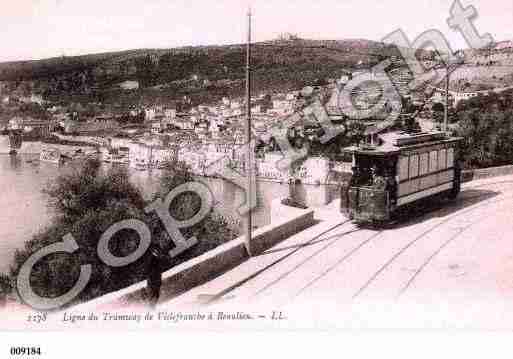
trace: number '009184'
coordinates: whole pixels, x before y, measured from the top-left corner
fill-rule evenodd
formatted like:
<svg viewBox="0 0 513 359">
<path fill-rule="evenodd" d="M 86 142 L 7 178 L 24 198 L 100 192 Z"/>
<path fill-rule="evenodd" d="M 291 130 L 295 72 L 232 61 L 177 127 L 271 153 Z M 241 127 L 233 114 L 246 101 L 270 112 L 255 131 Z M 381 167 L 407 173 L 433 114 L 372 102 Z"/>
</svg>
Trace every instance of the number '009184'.
<svg viewBox="0 0 513 359">
<path fill-rule="evenodd" d="M 10 351 L 10 355 L 13 356 L 40 356 L 41 354 L 41 348 L 39 347 L 11 347 Z"/>
</svg>

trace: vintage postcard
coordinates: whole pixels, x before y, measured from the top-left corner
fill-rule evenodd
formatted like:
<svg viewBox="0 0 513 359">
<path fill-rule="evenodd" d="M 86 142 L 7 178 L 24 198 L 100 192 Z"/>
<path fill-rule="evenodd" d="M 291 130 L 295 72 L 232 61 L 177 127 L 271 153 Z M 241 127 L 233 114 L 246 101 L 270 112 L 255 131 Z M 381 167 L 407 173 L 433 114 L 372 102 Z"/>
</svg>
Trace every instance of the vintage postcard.
<svg viewBox="0 0 513 359">
<path fill-rule="evenodd" d="M 0 63 L 0 330 L 5 332 L 88 331 L 258 330 L 409 329 L 513 330 L 513 62 L 512 1 L 467 0 L 254 1 L 24 0 L 5 4 L 0 15 L 2 34 Z M 39 346 L 12 346 L 5 354 L 10 358 L 42 355 Z"/>
</svg>

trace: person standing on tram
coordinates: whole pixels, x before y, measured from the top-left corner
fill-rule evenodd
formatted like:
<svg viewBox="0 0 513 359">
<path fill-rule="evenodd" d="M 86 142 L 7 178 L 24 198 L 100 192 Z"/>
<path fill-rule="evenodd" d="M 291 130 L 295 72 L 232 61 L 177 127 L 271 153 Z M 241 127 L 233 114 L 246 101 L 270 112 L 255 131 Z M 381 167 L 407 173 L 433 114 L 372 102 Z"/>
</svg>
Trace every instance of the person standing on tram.
<svg viewBox="0 0 513 359">
<path fill-rule="evenodd" d="M 386 178 L 382 175 L 382 171 L 379 170 L 377 165 L 373 165 L 371 173 L 372 173 L 372 184 L 373 188 L 379 190 L 383 191 L 385 190 L 387 186 L 387 182 Z"/>
</svg>

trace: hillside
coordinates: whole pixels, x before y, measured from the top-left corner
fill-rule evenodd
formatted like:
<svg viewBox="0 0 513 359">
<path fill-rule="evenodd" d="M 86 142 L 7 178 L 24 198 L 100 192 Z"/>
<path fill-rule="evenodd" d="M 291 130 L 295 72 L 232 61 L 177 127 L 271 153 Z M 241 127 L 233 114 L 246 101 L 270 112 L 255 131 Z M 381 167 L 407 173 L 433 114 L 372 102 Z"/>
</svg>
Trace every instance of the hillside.
<svg viewBox="0 0 513 359">
<path fill-rule="evenodd" d="M 231 65 L 237 67 L 243 66 L 245 44 L 237 45 L 186 47 L 170 49 L 142 49 L 68 57 L 57 57 L 49 59 L 0 63 L 0 80 L 33 79 L 40 79 L 50 76 L 63 74 L 73 71 L 88 71 L 96 69 L 100 72 L 112 70 L 114 75 L 133 75 L 130 67 L 144 64 L 142 60 L 149 56 L 158 63 L 163 61 L 164 70 L 172 77 L 173 73 L 180 74 L 179 69 L 169 69 L 173 65 L 178 65 L 181 59 L 195 60 L 189 70 L 193 71 L 203 61 L 205 56 L 210 58 L 210 65 Z M 365 63 L 374 62 L 373 57 L 377 55 L 383 55 L 384 44 L 365 40 L 322 41 L 316 40 L 292 40 L 288 41 L 272 41 L 253 44 L 254 50 L 253 55 L 256 62 L 260 61 L 273 63 L 272 59 L 276 56 L 279 57 L 275 62 L 282 64 L 301 62 L 301 58 L 293 57 L 314 54 L 323 57 L 335 58 L 349 64 L 357 62 L 361 60 Z M 286 56 L 285 61 L 280 58 Z"/>
<path fill-rule="evenodd" d="M 464 51 L 464 64 L 457 69 L 451 76 L 451 87 L 453 90 L 467 92 L 485 90 L 496 88 L 504 88 L 513 85 L 513 41 L 502 41 L 494 44 L 491 49 L 471 50 Z"/>
<path fill-rule="evenodd" d="M 168 49 L 140 49 L 71 57 L 61 57 L 42 60 L 0 63 L 0 79 L 10 92 L 14 91 L 23 94 L 39 93 L 49 100 L 63 102 L 97 102 L 118 104 L 122 106 L 137 103 L 166 103 L 189 95 L 195 103 L 217 99 L 222 96 L 238 96 L 244 93 L 245 63 L 245 44 L 234 45 L 187 47 Z M 343 40 L 315 40 L 296 39 L 260 42 L 253 45 L 252 59 L 253 81 L 254 90 L 270 92 L 294 89 L 331 78 L 337 78 L 346 70 L 367 69 L 387 58 L 394 57 L 394 67 L 403 67 L 397 75 L 406 84 L 409 78 L 408 72 L 396 47 L 373 41 L 357 39 Z M 465 63 L 451 76 L 451 89 L 462 91 L 508 86 L 513 84 L 513 50 L 510 42 L 500 42 L 494 50 L 465 51 Z M 137 82 L 139 90 L 123 91 L 119 85 L 125 81 Z M 433 59 L 433 52 L 424 51 L 421 56 L 426 59 Z"/>
<path fill-rule="evenodd" d="M 42 94 L 47 98 L 58 100 L 88 101 L 95 100 L 108 101 L 121 97 L 127 97 L 130 101 L 160 98 L 165 99 L 182 95 L 205 96 L 205 89 L 214 94 L 238 94 L 243 90 L 245 66 L 245 44 L 221 46 L 186 47 L 171 49 L 144 49 L 71 57 L 63 57 L 32 61 L 0 63 L 0 80 L 9 82 L 11 87 L 21 87 L 18 91 L 31 91 Z M 296 88 L 315 81 L 339 77 L 345 69 L 358 67 L 367 68 L 392 55 L 398 55 L 398 50 L 381 43 L 365 40 L 342 40 L 338 41 L 304 40 L 295 40 L 254 43 L 252 56 L 255 90 L 269 91 Z M 141 90 L 129 92 L 119 90 L 118 84 L 127 80 L 138 81 Z"/>
</svg>

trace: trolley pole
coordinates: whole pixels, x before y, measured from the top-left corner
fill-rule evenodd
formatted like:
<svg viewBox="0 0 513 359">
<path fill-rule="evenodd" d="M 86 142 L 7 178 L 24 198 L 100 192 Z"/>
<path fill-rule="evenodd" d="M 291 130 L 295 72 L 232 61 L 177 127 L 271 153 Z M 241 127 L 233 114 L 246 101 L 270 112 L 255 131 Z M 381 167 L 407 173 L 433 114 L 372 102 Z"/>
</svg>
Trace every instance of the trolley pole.
<svg viewBox="0 0 513 359">
<path fill-rule="evenodd" d="M 248 255 L 252 257 L 252 250 L 251 246 L 252 242 L 252 210 L 251 206 L 252 200 L 251 195 L 252 197 L 253 175 L 253 156 L 251 122 L 251 69 L 250 65 L 251 61 L 251 22 L 252 18 L 251 7 L 248 10 L 248 22 L 246 54 L 246 114 L 245 133 L 247 149 L 246 150 L 246 174 L 247 178 L 246 201 L 249 210 L 246 216 L 246 238 L 245 245 Z"/>
<path fill-rule="evenodd" d="M 445 101 L 444 118 L 443 131 L 447 133 L 448 125 L 448 116 L 449 96 L 449 82 L 450 84 L 449 78 L 450 74 L 448 65 L 446 65 L 445 87 Z"/>
</svg>

